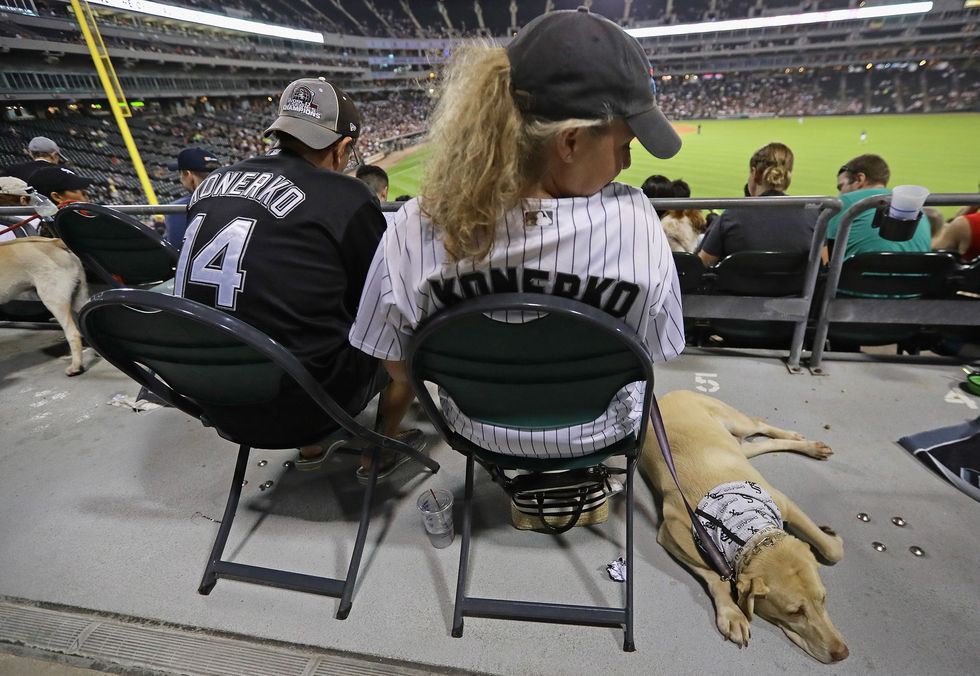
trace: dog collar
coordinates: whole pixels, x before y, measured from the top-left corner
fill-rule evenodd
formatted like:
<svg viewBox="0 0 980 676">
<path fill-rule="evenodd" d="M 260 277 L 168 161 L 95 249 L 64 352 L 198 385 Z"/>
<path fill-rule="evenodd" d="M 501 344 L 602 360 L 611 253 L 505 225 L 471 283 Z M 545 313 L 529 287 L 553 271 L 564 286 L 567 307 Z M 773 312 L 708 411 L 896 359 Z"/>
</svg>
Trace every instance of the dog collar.
<svg viewBox="0 0 980 676">
<path fill-rule="evenodd" d="M 752 537 L 737 553 L 733 567 L 735 578 L 738 579 L 743 571 L 758 552 L 764 549 L 773 547 L 787 536 L 787 533 L 781 529 L 774 528 L 759 533 Z"/>
<path fill-rule="evenodd" d="M 781 530 L 782 520 L 779 508 L 766 490 L 752 481 L 736 481 L 719 485 L 707 493 L 698 504 L 695 513 L 709 536 L 733 569 L 745 547 L 759 536 L 774 530 Z"/>
</svg>

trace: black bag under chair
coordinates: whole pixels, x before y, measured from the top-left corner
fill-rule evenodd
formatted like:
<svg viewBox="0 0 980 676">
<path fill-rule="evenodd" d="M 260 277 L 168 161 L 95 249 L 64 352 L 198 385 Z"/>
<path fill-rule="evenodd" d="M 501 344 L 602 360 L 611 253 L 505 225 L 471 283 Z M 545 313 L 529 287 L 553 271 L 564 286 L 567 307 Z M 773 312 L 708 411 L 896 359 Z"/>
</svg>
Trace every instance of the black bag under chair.
<svg viewBox="0 0 980 676">
<path fill-rule="evenodd" d="M 146 290 L 112 289 L 96 295 L 81 309 L 78 326 L 86 339 L 104 358 L 168 404 L 212 426 L 220 436 L 239 445 L 238 456 L 221 524 L 198 591 L 208 595 L 220 577 L 341 598 L 337 618 L 347 617 L 366 538 L 381 449 L 405 454 L 436 473 L 440 465 L 406 444 L 364 428 L 327 393 L 292 353 L 257 329 L 228 314 L 193 301 Z M 221 559 L 238 506 L 251 447 L 282 449 L 315 444 L 342 430 L 374 447 L 375 458 L 361 508 L 359 526 L 345 579 L 335 579 L 227 561 Z M 308 438 L 287 437 L 272 415 L 264 427 L 282 435 L 278 441 L 268 436 L 255 443 L 254 411 L 271 405 L 286 395 L 291 406 L 303 404 L 320 412 L 327 425 Z"/>
</svg>

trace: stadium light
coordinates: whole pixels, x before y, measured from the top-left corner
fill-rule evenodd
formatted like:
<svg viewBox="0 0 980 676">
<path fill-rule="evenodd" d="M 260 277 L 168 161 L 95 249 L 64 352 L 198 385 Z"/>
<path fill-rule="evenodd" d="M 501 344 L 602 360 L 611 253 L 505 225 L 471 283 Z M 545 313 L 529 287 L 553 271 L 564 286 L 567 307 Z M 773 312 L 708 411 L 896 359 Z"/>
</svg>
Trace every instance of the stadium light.
<svg viewBox="0 0 980 676">
<path fill-rule="evenodd" d="M 890 5 L 803 13 L 699 23 L 672 25 L 627 29 L 626 32 L 637 38 L 722 32 L 780 26 L 799 25 L 895 16 L 924 13 L 933 9 L 933 2 L 912 2 Z"/>
<path fill-rule="evenodd" d="M 90 5 L 97 5 L 155 16 L 231 30 L 287 39 L 324 44 L 324 39 L 322 33 L 291 28 L 283 26 L 230 17 L 225 15 L 188 9 L 145 0 L 88 0 Z"/>
</svg>

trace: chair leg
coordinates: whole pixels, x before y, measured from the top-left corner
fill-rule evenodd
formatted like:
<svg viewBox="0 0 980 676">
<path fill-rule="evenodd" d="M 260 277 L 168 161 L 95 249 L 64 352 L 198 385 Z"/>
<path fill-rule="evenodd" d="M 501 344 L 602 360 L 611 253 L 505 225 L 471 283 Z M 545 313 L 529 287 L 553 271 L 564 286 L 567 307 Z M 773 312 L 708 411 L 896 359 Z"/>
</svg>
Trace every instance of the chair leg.
<svg viewBox="0 0 980 676">
<path fill-rule="evenodd" d="M 634 566 L 633 545 L 634 487 L 634 477 L 637 461 L 635 457 L 630 457 L 627 464 L 626 509 L 626 568 L 627 572 L 626 581 L 625 626 L 624 651 L 629 652 L 635 651 L 633 628 L 633 595 L 635 571 Z"/>
<path fill-rule="evenodd" d="M 376 448 L 372 453 L 371 473 L 364 496 L 359 527 L 341 599 L 336 618 L 342 620 L 347 618 L 352 606 L 352 596 L 367 535 L 373 494 L 377 481 L 380 453 Z"/>
<path fill-rule="evenodd" d="M 203 595 L 208 595 L 216 584 L 218 576 L 214 569 L 221 559 L 232 525 L 240 498 L 250 450 L 249 446 L 241 444 L 231 486 L 217 536 L 212 549 L 205 572 L 199 587 L 198 592 Z"/>
<path fill-rule="evenodd" d="M 460 556 L 454 612 L 453 625 L 451 633 L 453 637 L 458 638 L 462 636 L 464 623 L 463 616 L 463 608 L 467 575 L 469 549 L 471 533 L 471 514 L 475 461 L 471 453 L 467 458 L 462 528 L 462 534 Z"/>
</svg>

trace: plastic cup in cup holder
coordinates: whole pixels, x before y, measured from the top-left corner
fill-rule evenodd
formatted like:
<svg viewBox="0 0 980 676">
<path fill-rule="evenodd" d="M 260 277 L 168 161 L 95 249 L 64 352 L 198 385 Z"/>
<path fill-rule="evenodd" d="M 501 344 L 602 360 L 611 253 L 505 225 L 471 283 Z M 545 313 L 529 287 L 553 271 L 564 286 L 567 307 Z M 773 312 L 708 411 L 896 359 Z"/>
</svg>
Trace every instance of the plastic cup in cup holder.
<svg viewBox="0 0 980 676">
<path fill-rule="evenodd" d="M 892 189 L 891 203 L 888 212 L 888 217 L 899 220 L 917 220 L 919 212 L 929 194 L 929 190 L 923 186 L 911 185 L 899 185 Z"/>
</svg>

